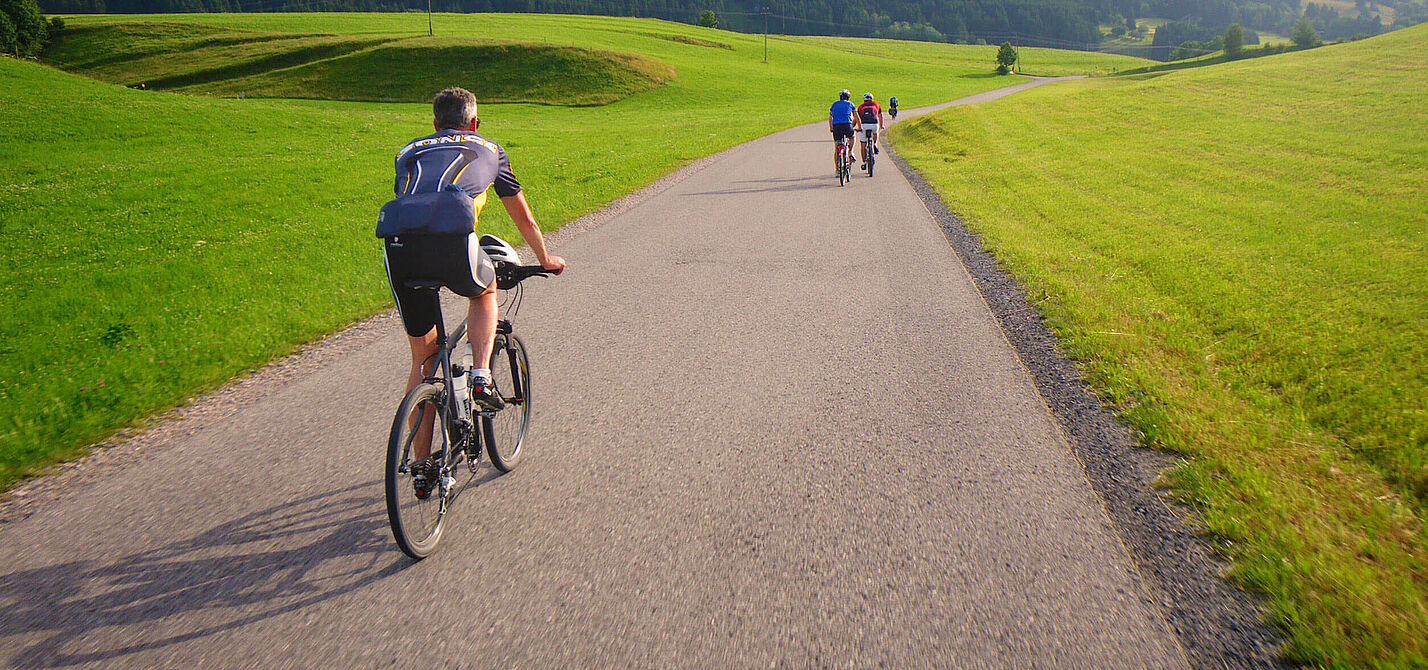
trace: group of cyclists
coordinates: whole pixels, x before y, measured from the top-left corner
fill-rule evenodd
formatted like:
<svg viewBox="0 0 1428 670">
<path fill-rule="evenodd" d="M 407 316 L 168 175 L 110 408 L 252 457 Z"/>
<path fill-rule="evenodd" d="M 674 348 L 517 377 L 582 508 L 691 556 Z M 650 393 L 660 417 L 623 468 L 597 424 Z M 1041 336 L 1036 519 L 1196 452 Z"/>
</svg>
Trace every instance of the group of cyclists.
<svg viewBox="0 0 1428 670">
<path fill-rule="evenodd" d="M 856 134 L 862 145 L 861 149 L 862 163 L 860 169 L 867 171 L 869 153 L 879 153 L 876 143 L 881 130 L 885 129 L 885 122 L 882 109 L 871 92 L 865 93 L 861 104 L 855 107 L 851 101 L 851 93 L 847 88 L 839 92 L 839 100 L 831 104 L 829 118 L 829 128 L 835 144 L 835 159 L 838 145 L 846 138 L 851 140 Z M 889 114 L 895 119 L 897 115 L 898 103 L 896 96 L 889 99 Z M 864 133 L 870 127 L 876 127 L 871 133 Z"/>
</svg>

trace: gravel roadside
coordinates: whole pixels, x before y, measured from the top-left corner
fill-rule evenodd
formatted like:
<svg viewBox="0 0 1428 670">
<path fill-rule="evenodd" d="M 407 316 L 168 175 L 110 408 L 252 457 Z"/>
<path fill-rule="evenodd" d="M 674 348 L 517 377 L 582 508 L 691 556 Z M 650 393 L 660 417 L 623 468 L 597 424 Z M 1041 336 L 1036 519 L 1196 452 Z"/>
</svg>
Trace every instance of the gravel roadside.
<svg viewBox="0 0 1428 670">
<path fill-rule="evenodd" d="M 884 143 L 890 156 L 936 220 L 1036 384 L 1038 390 L 1067 437 L 1086 474 L 1169 621 L 1196 668 L 1291 668 L 1279 660 L 1280 633 L 1262 619 L 1262 606 L 1255 596 L 1233 586 L 1222 577 L 1227 566 L 1191 525 L 1191 511 L 1159 494 L 1152 485 L 1159 474 L 1176 461 L 1172 456 L 1141 446 L 1135 437 L 1100 400 L 1073 363 L 1063 354 L 1020 282 L 1003 270 L 982 245 L 980 238 L 946 207 L 933 188 L 890 146 Z"/>
</svg>

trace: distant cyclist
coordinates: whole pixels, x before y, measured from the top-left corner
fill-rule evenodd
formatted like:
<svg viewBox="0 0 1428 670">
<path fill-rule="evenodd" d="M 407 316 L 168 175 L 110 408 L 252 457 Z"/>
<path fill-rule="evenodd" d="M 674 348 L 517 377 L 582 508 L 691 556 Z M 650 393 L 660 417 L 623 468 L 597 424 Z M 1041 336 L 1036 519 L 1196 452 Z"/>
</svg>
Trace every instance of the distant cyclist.
<svg viewBox="0 0 1428 670">
<path fill-rule="evenodd" d="M 874 154 L 879 153 L 876 143 L 879 131 L 885 127 L 882 110 L 870 92 L 863 95 L 864 102 L 856 108 L 860 123 L 860 129 L 866 129 L 870 126 L 876 126 L 870 142 L 861 135 L 859 139 L 863 144 L 862 150 L 865 158 L 870 150 Z"/>
<path fill-rule="evenodd" d="M 889 100 L 889 107 L 888 112 L 893 119 L 896 119 L 898 112 L 898 101 L 896 97 L 891 97 Z"/>
<path fill-rule="evenodd" d="M 833 103 L 830 108 L 829 127 L 835 143 L 835 160 L 837 155 L 838 144 L 845 138 L 852 139 L 854 132 L 854 126 L 856 119 L 856 107 L 850 102 L 851 92 L 844 88 L 839 94 L 839 100 Z"/>
<path fill-rule="evenodd" d="M 563 258 L 549 254 L 540 231 L 502 147 L 475 133 L 479 125 L 476 96 L 463 88 L 449 88 L 436 95 L 433 101 L 435 134 L 413 140 L 396 154 L 395 198 L 382 208 L 377 234 L 384 238 L 384 259 L 390 284 L 409 341 L 411 360 L 407 391 L 423 382 L 436 350 L 436 321 L 439 314 L 438 293 L 408 288 L 404 283 L 414 280 L 439 281 L 450 290 L 469 299 L 467 336 L 477 368 L 471 371 L 471 400 L 487 409 L 500 408 L 499 400 L 491 394 L 490 361 L 497 322 L 497 300 L 494 264 L 478 244 L 475 228 L 491 187 L 543 268 L 559 273 L 566 265 Z M 419 434 L 413 449 L 418 460 L 428 456 L 431 434 L 429 424 Z"/>
</svg>

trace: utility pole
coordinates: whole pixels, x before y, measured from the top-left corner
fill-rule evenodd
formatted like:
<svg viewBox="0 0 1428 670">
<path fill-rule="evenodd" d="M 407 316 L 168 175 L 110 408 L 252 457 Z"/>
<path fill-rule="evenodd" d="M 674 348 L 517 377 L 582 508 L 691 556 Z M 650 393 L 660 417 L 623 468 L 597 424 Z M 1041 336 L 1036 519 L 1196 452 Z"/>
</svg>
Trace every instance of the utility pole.
<svg viewBox="0 0 1428 670">
<path fill-rule="evenodd" d="M 429 36 L 434 36 L 434 33 L 432 21 L 432 0 L 428 0 L 428 8 L 429 30 Z"/>
<path fill-rule="evenodd" d="M 768 12 L 767 7 L 763 7 L 764 29 L 764 58 L 763 63 L 768 64 Z"/>
</svg>

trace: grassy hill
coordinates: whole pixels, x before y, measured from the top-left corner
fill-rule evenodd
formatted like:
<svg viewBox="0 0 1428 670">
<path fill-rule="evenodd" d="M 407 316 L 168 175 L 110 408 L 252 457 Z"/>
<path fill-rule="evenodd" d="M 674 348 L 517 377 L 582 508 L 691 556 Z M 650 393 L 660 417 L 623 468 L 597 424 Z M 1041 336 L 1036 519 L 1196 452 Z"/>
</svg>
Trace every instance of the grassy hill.
<svg viewBox="0 0 1428 670">
<path fill-rule="evenodd" d="M 30 63 L 0 60 L 0 269 L 0 426 L 0 486 L 83 450 L 85 445 L 365 316 L 391 308 L 373 229 L 375 211 L 390 195 L 391 155 L 407 140 L 430 132 L 430 104 L 359 103 L 324 100 L 236 99 L 134 90 Z M 651 20 L 540 15 L 438 15 L 438 37 L 425 39 L 426 17 L 405 14 L 203 15 L 156 17 L 74 17 L 71 32 L 46 57 L 78 72 L 121 83 L 168 81 L 199 91 L 257 78 L 296 97 L 352 97 L 389 71 L 363 71 L 407 58 L 434 64 L 417 70 L 430 78 L 402 80 L 403 96 L 463 84 L 486 102 L 515 91 L 540 91 L 544 80 L 529 67 L 525 82 L 503 82 L 471 67 L 443 68 L 443 59 L 517 42 L 560 59 L 574 50 L 674 68 L 673 78 L 605 105 L 482 104 L 482 131 L 506 146 L 538 218 L 549 229 L 591 212 L 692 160 L 787 126 L 821 119 L 840 87 L 897 93 L 910 105 L 939 102 L 1013 82 L 988 76 L 994 49 L 926 44 L 926 63 L 876 58 L 799 44 L 775 44 L 765 65 L 759 38 Z M 501 208 L 487 208 L 481 230 L 514 237 L 514 230 Z M 316 61 L 301 49 L 336 49 Z M 326 68 L 327 76 L 307 78 L 313 67 Z M 590 76 L 617 78 L 609 69 Z"/>
<path fill-rule="evenodd" d="M 895 144 L 1033 294 L 1048 296 L 1039 308 L 1109 401 L 1150 443 L 1193 457 L 1167 477 L 1177 494 L 1192 502 L 1233 563 L 1235 577 L 1268 595 L 1274 615 L 1291 635 L 1290 655 L 1301 662 L 1344 667 L 1423 667 L 1428 660 L 1428 543 L 1422 531 L 1428 491 L 1428 141 L 1422 111 L 1428 108 L 1428 28 L 1427 24 L 1355 43 L 1158 75 L 1083 81 L 1044 88 L 986 105 L 956 108 L 901 125 L 891 133 Z"/>
<path fill-rule="evenodd" d="M 483 102 L 527 102 L 564 105 L 605 105 L 634 93 L 657 87 L 676 76 L 673 67 L 633 54 L 557 45 L 441 37 L 384 38 L 367 36 L 277 33 L 167 22 L 145 23 L 106 23 L 78 26 L 44 54 L 48 62 L 60 68 L 113 83 L 157 89 L 235 97 L 297 98 L 386 102 L 422 102 L 430 99 L 434 71 L 455 79 L 481 82 Z"/>
</svg>

